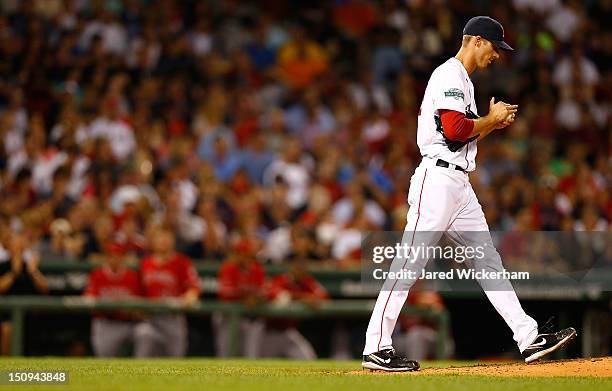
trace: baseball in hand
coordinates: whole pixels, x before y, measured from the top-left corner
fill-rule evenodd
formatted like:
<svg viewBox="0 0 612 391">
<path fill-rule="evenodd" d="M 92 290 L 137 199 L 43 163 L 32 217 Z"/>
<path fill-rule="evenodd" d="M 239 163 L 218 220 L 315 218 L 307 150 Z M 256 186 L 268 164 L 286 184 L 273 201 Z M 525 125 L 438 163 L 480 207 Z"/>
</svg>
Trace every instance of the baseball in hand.
<svg viewBox="0 0 612 391">
<path fill-rule="evenodd" d="M 515 117 L 515 113 L 511 113 L 507 115 L 503 122 L 506 123 L 512 123 L 514 121 Z"/>
</svg>

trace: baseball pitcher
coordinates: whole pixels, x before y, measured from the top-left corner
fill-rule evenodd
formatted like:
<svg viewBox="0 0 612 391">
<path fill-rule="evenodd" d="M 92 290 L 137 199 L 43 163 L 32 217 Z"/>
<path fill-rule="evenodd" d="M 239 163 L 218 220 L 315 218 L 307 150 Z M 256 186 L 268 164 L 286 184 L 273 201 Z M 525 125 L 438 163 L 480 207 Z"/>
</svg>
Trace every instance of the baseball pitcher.
<svg viewBox="0 0 612 391">
<path fill-rule="evenodd" d="M 477 142 L 495 130 L 505 128 L 514 121 L 518 106 L 491 99 L 488 115 L 478 117 L 473 86 L 469 76 L 478 69 L 484 69 L 500 57 L 500 51 L 514 51 L 504 40 L 504 30 L 500 23 L 489 17 L 479 16 L 470 19 L 464 27 L 462 46 L 457 54 L 435 69 L 428 82 L 418 117 L 417 143 L 423 159 L 412 177 L 408 196 L 409 210 L 403 239 L 412 249 L 414 245 L 434 246 L 444 234 L 462 245 L 485 245 L 484 257 L 477 262 L 488 271 L 500 272 L 504 270 L 500 257 L 491 240 L 485 216 L 469 181 L 468 173 L 476 169 Z M 391 336 L 402 307 L 415 279 L 393 279 L 387 278 L 377 299 L 367 330 L 362 366 L 369 369 L 389 371 L 418 371 L 419 363 L 395 352 L 392 346 Z M 480 278 L 478 281 L 492 304 L 512 330 L 514 339 L 526 362 L 534 361 L 562 347 L 577 335 L 572 327 L 552 334 L 539 334 L 537 322 L 525 313 L 509 281 L 503 280 L 493 287 Z M 424 256 L 394 257 L 390 271 L 412 270 L 419 275 L 429 260 Z M 470 232 L 478 233 L 478 241 L 471 237 Z"/>
</svg>

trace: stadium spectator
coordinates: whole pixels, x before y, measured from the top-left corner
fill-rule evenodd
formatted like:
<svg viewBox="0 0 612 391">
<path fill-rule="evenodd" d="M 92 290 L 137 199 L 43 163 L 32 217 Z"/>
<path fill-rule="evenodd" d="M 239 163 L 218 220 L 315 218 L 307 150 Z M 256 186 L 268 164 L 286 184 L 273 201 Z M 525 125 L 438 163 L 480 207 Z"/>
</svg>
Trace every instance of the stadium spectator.
<svg viewBox="0 0 612 391">
<path fill-rule="evenodd" d="M 32 246 L 30 238 L 25 234 L 21 232 L 3 232 L 2 247 L 1 253 L 2 257 L 0 275 L 1 273 L 0 286 L 0 294 L 5 295 L 20 295 L 43 294 L 48 293 L 49 289 L 47 280 L 38 268 L 40 260 L 40 255 Z M 8 228 L 2 228 L 3 231 Z"/>
<path fill-rule="evenodd" d="M 125 122 L 120 119 L 120 111 L 119 103 L 115 97 L 111 97 L 103 105 L 102 115 L 95 119 L 90 126 L 89 133 L 89 137 L 94 139 L 99 138 L 104 138 L 109 142 L 114 158 L 120 161 L 126 160 L 133 153 L 136 146 L 132 128 Z"/>
<path fill-rule="evenodd" d="M 460 14 L 428 4 L 349 2 L 315 6 L 317 18 L 299 7 L 272 15 L 257 6 L 235 5 L 232 9 L 241 19 L 205 2 L 165 5 L 134 2 L 99 8 L 78 2 L 27 11 L 4 4 L 6 41 L 0 48 L 4 56 L 0 66 L 0 187 L 3 193 L 0 212 L 5 219 L 21 219 L 24 210 L 40 207 L 44 241 L 51 236 L 50 226 L 55 219 L 80 220 L 80 200 L 87 198 L 98 207 L 85 223 L 70 228 L 74 237 L 86 236 L 82 251 L 70 255 L 75 259 L 93 259 L 104 247 L 92 232 L 106 230 L 109 209 L 113 219 L 112 230 L 121 230 L 125 207 L 138 210 L 136 221 L 125 226 L 140 235 L 151 218 L 180 225 L 177 247 L 190 255 L 223 259 L 228 249 L 227 239 L 241 234 L 245 223 L 254 225 L 258 239 L 270 245 L 285 237 L 304 211 L 314 212 L 313 225 L 329 227 L 330 210 L 337 226 L 347 231 L 363 202 L 368 222 L 377 228 L 390 228 L 394 209 L 405 201 L 406 179 L 417 161 L 414 128 L 425 78 L 450 52 L 464 15 L 474 11 L 470 2 Z M 607 100 L 609 31 L 604 30 L 606 6 L 599 3 L 547 2 L 546 6 L 527 1 L 515 1 L 490 10 L 524 22 L 506 31 L 520 51 L 474 81 L 495 95 L 502 91 L 523 110 L 510 129 L 485 142 L 493 145 L 481 149 L 478 193 L 487 194 L 483 207 L 493 228 L 512 227 L 521 208 L 535 208 L 532 195 L 539 189 L 537 178 L 548 174 L 558 183 L 545 201 L 559 212 L 559 218 L 579 221 L 582 203 L 591 203 L 608 225 L 611 213 L 609 148 L 610 114 Z M 217 229 L 222 240 L 216 240 L 196 216 L 198 199 L 213 194 Z M 586 164 L 598 180 L 577 186 L 572 183 Z M 178 187 L 181 208 L 188 212 L 178 219 L 169 190 Z M 322 258 L 331 258 L 331 235 L 322 235 L 316 246 L 328 248 Z M 248 190 L 252 216 L 245 220 L 242 197 Z M 280 263 L 290 250 L 266 245 L 279 251 L 268 257 Z M 290 210 L 286 213 L 274 194 L 283 192 Z M 208 244 L 198 244 L 204 230 Z M 542 229 L 554 229 L 555 224 L 543 223 Z M 544 23 L 533 24 L 533 14 Z M 182 15 L 200 15 L 184 21 Z M 528 178 L 517 186 L 516 178 Z"/>
<path fill-rule="evenodd" d="M 366 198 L 364 189 L 356 180 L 347 184 L 344 191 L 345 196 L 334 204 L 332 211 L 335 223 L 340 226 L 344 226 L 348 224 L 353 220 L 357 219 L 359 215 L 363 215 L 371 226 L 382 227 L 385 223 L 386 216 L 384 211 L 374 200 L 370 200 Z"/>
<path fill-rule="evenodd" d="M 290 30 L 290 40 L 280 48 L 277 57 L 279 68 L 280 77 L 289 87 L 299 89 L 307 86 L 316 78 L 328 70 L 328 57 L 323 47 L 314 40 L 309 37 L 305 27 L 299 23 L 295 23 Z"/>
<path fill-rule="evenodd" d="M 0 295 L 30 295 L 45 294 L 49 292 L 48 281 L 38 268 L 40 256 L 31 246 L 31 240 L 27 235 L 21 232 L 11 232 L 8 226 L 0 219 Z M 12 323 L 5 318 L 0 318 L 0 354 L 9 356 L 12 331 Z"/>
<path fill-rule="evenodd" d="M 286 202 L 289 207 L 294 210 L 302 208 L 306 204 L 308 188 L 310 181 L 310 167 L 313 163 L 307 156 L 303 154 L 302 148 L 298 140 L 294 139 L 287 139 L 283 149 L 284 152 L 282 157 L 277 158 L 267 169 L 264 174 L 264 185 L 271 186 L 279 182 L 287 185 Z"/>
<path fill-rule="evenodd" d="M 83 256 L 90 261 L 98 261 L 102 260 L 105 247 L 113 241 L 113 223 L 110 214 L 98 213 L 95 218 L 95 224 L 94 224 L 84 231 L 86 238 L 86 242 Z"/>
<path fill-rule="evenodd" d="M 46 257 L 52 259 L 73 261 L 78 260 L 82 253 L 83 246 L 85 242 L 84 234 L 76 236 L 73 234 L 71 225 L 69 221 L 60 217 L 52 222 L 50 228 L 50 236 L 49 247 L 48 249 L 42 248 Z"/>
</svg>

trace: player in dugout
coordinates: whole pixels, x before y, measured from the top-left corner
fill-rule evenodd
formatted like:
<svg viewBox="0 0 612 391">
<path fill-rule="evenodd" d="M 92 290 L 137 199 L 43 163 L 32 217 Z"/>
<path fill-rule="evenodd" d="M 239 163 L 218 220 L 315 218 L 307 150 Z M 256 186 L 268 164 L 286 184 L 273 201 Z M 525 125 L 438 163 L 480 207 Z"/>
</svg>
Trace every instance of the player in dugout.
<svg viewBox="0 0 612 391">
<path fill-rule="evenodd" d="M 429 318 L 414 314 L 402 314 L 398 319 L 398 327 L 396 327 L 397 334 L 393 337 L 396 342 L 397 352 L 415 360 L 435 359 L 439 331 L 436 323 Z M 445 309 L 443 298 L 438 292 L 419 287 L 410 292 L 406 301 L 407 305 L 440 311 Z M 454 349 L 454 343 L 452 335 L 446 335 L 447 347 L 445 353 L 447 357 L 452 357 Z"/>
<path fill-rule="evenodd" d="M 84 296 L 101 300 L 127 300 L 141 296 L 140 278 L 137 271 L 129 268 L 124 263 L 126 253 L 124 248 L 115 242 L 107 244 L 105 251 L 106 255 L 104 264 L 91 272 L 88 284 L 84 292 Z M 114 357 L 118 356 L 123 346 L 132 342 L 135 351 L 141 350 L 139 346 L 141 341 L 136 338 L 136 328 L 142 316 L 132 311 L 114 311 L 112 312 L 98 312 L 94 313 L 91 326 L 91 342 L 95 356 L 101 357 Z"/>
<path fill-rule="evenodd" d="M 304 260 L 294 260 L 291 264 L 288 272 L 274 277 L 268 282 L 266 290 L 272 305 L 283 306 L 295 301 L 304 303 L 315 308 L 330 296 L 324 287 L 318 283 L 314 277 L 308 273 Z M 292 319 L 268 319 L 266 323 L 266 332 L 262 344 L 262 357 L 280 357 L 293 359 L 312 360 L 317 358 L 316 353 L 309 341 L 298 331 L 297 326 L 298 322 Z"/>
<path fill-rule="evenodd" d="M 194 305 L 198 302 L 201 289 L 198 275 L 190 259 L 175 250 L 176 239 L 174 233 L 166 227 L 160 226 L 152 229 L 149 236 L 152 253 L 142 260 L 140 266 L 140 275 L 142 283 L 144 297 L 153 300 L 167 301 L 180 304 L 187 307 Z M 187 351 L 188 336 L 187 321 L 184 314 L 157 314 L 150 316 L 138 326 L 136 332 L 137 338 L 142 340 L 135 352 L 137 357 L 153 357 L 162 356 L 181 357 L 185 355 Z"/>
<path fill-rule="evenodd" d="M 234 243 L 232 256 L 223 262 L 219 270 L 218 277 L 219 287 L 218 296 L 220 301 L 231 302 L 240 302 L 247 306 L 252 306 L 265 300 L 263 288 L 266 280 L 266 271 L 255 257 L 255 246 L 252 240 L 241 238 Z M 260 354 L 261 341 L 265 327 L 264 321 L 260 317 L 241 319 L 240 326 L 242 339 L 241 343 L 242 355 L 249 358 L 257 358 Z M 229 318 L 222 313 L 215 313 L 212 318 L 215 337 L 215 345 L 218 357 L 229 357 L 230 349 Z"/>
</svg>

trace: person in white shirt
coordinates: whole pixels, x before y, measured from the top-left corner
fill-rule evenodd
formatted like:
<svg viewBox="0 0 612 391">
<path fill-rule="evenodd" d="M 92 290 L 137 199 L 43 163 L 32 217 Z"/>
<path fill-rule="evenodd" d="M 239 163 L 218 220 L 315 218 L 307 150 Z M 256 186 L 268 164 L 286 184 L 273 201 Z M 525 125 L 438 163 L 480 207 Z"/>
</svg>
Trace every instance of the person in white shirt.
<svg viewBox="0 0 612 391">
<path fill-rule="evenodd" d="M 105 103 L 105 114 L 92 122 L 89 131 L 89 138 L 106 138 L 110 144 L 114 157 L 120 161 L 124 161 L 132 155 L 136 147 L 136 141 L 131 126 L 119 118 L 119 106 L 116 100 L 112 99 Z"/>
<path fill-rule="evenodd" d="M 481 255 L 465 262 L 466 266 L 478 272 L 499 273 L 504 271 L 501 258 L 493 244 L 482 208 L 469 181 L 468 173 L 475 169 L 477 142 L 496 129 L 503 129 L 514 121 L 518 106 L 490 99 L 489 114 L 479 118 L 476 108 L 473 85 L 469 76 L 477 69 L 483 69 L 499 58 L 501 50 L 513 50 L 504 40 L 504 30 L 500 23 L 489 17 L 479 16 L 469 20 L 463 31 L 463 43 L 458 53 L 434 70 L 427 85 L 418 116 L 417 143 L 423 158 L 412 177 L 408 197 L 410 207 L 401 245 L 407 244 L 407 254 L 396 253 L 389 270 L 400 277 L 386 279 L 378 297 L 367 329 L 362 366 L 373 370 L 396 371 L 413 371 L 419 369 L 419 363 L 395 352 L 393 348 L 391 336 L 409 291 L 423 271 L 429 260 L 424 254 L 429 247 L 436 247 L 443 236 L 460 246 L 480 248 Z M 539 334 L 537 322 L 525 313 L 509 280 L 502 277 L 498 279 L 476 278 L 489 300 L 511 329 L 515 340 L 526 362 L 534 361 L 562 347 L 576 336 L 576 330 L 570 328 L 551 334 Z"/>
<path fill-rule="evenodd" d="M 359 183 L 355 182 L 350 182 L 345 187 L 345 196 L 334 204 L 331 211 L 335 223 L 339 226 L 344 226 L 356 217 L 355 215 L 362 212 L 369 223 L 375 227 L 382 227 L 385 223 L 386 216 L 384 211 L 378 203 L 365 197 L 363 189 Z"/>
<path fill-rule="evenodd" d="M 308 196 L 308 191 L 310 184 L 310 170 L 308 158 L 302 155 L 302 151 L 299 142 L 295 139 L 291 139 L 286 142 L 283 156 L 278 158 L 268 167 L 264 173 L 264 184 L 268 186 L 272 185 L 278 180 L 282 180 L 288 187 L 286 203 L 294 210 L 301 208 L 306 204 Z"/>
</svg>

